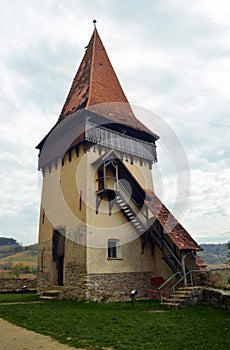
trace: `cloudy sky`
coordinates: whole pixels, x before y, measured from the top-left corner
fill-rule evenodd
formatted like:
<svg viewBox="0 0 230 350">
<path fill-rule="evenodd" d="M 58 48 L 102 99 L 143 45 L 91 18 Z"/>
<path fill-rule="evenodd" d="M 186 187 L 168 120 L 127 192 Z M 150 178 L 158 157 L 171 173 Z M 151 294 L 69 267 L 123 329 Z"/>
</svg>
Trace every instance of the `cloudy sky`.
<svg viewBox="0 0 230 350">
<path fill-rule="evenodd" d="M 190 194 L 178 216 L 183 225 L 199 243 L 215 243 L 228 241 L 230 237 L 229 141 L 230 85 L 230 2 L 226 0 L 144 0 L 140 1 L 94 0 L 9 0 L 0 2 L 0 77 L 1 134 L 0 145 L 0 196 L 0 236 L 14 237 L 24 244 L 35 243 L 37 239 L 40 194 L 37 167 L 37 153 L 35 147 L 57 120 L 69 89 L 74 75 L 81 60 L 93 30 L 92 19 L 97 18 L 97 28 L 128 99 L 131 104 L 145 108 L 158 116 L 171 132 L 165 135 L 161 128 L 154 124 L 152 118 L 139 116 L 151 129 L 162 136 L 158 145 L 159 162 L 153 169 L 156 191 L 170 209 L 174 210 L 178 189 Z M 179 178 L 179 186 L 177 169 L 178 155 L 176 162 L 172 160 L 174 154 L 167 139 L 167 135 L 177 138 L 185 152 L 187 161 L 186 189 L 183 189 L 183 179 Z"/>
</svg>

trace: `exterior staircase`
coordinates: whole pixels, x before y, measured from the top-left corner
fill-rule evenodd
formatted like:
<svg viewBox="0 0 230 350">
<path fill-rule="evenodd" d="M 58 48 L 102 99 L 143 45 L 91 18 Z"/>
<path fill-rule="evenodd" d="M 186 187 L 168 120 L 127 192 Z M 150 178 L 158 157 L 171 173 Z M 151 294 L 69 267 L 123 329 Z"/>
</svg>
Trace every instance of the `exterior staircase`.
<svg viewBox="0 0 230 350">
<path fill-rule="evenodd" d="M 63 287 L 61 286 L 53 286 L 52 288 L 46 291 L 43 291 L 39 298 L 41 300 L 53 300 L 62 299 L 63 297 Z"/>
<path fill-rule="evenodd" d="M 166 240 L 162 239 L 162 235 L 153 228 L 147 228 L 146 226 L 138 216 L 125 198 L 120 191 L 117 190 L 115 200 L 118 207 L 121 212 L 134 228 L 136 231 L 138 236 L 140 236 L 149 229 L 151 239 L 155 242 L 162 252 L 162 257 L 166 262 L 174 273 L 181 269 L 181 262 L 173 251 L 169 245 Z M 181 275 L 177 277 L 183 277 Z M 143 218 L 144 220 L 144 213 Z M 147 217 L 146 220 L 147 223 Z"/>
<path fill-rule="evenodd" d="M 171 292 L 171 294 L 167 297 L 165 297 L 161 298 L 161 305 L 169 307 L 177 308 L 182 307 L 189 306 L 197 304 L 201 299 L 202 301 L 202 294 L 204 287 L 198 286 L 194 286 L 192 287 L 180 287 L 177 289 Z"/>
<path fill-rule="evenodd" d="M 170 246 L 167 242 L 166 240 L 162 240 L 162 237 L 160 233 L 159 233 L 155 230 L 151 230 L 150 235 L 150 236 L 160 249 L 162 252 L 162 257 L 167 263 L 171 269 L 174 273 L 179 272 L 177 271 L 181 269 L 181 262 L 173 251 Z M 181 274 L 179 277 L 180 277 L 183 275 Z"/>
<path fill-rule="evenodd" d="M 117 192 L 116 197 L 116 203 L 120 210 L 127 220 L 128 221 L 133 225 L 138 235 L 139 235 L 143 234 L 146 230 L 146 228 L 145 226 L 139 218 L 123 196 L 120 192 Z"/>
</svg>

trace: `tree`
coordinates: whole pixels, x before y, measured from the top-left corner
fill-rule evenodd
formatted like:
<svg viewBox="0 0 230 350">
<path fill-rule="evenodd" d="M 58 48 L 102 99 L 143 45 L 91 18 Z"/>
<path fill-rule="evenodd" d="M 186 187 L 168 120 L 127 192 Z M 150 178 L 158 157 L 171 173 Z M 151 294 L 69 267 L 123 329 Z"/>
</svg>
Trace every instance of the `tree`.
<svg viewBox="0 0 230 350">
<path fill-rule="evenodd" d="M 19 263 L 15 265 L 12 267 L 12 276 L 16 277 L 17 279 L 19 276 L 19 274 L 23 272 L 23 268 L 24 268 L 22 263 Z"/>
<path fill-rule="evenodd" d="M 15 240 L 16 239 L 4 237 L 0 237 L 0 246 L 11 245 L 11 246 L 14 245 L 12 246 L 16 245 L 16 246 L 20 244 Z"/>
</svg>

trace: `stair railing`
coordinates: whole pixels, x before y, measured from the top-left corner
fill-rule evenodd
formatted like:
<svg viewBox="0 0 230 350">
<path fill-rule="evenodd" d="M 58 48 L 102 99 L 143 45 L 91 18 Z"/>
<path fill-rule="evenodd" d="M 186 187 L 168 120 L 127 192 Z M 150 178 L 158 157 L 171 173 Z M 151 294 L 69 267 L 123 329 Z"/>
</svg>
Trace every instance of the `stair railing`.
<svg viewBox="0 0 230 350">
<path fill-rule="evenodd" d="M 164 240 L 164 244 L 167 248 L 172 256 L 176 261 L 178 264 L 179 265 L 181 266 L 181 262 L 176 255 L 166 240 Z M 155 228 L 154 227 L 154 231 L 157 235 L 157 238 L 151 230 L 151 233 L 152 235 L 159 247 L 160 248 L 162 248 L 161 243 L 159 240 L 161 240 L 161 235 L 157 229 Z M 167 259 L 168 258 L 164 256 L 164 258 L 165 258 Z"/>
<path fill-rule="evenodd" d="M 164 287 L 168 285 L 168 283 L 174 278 L 178 276 L 176 275 L 180 275 L 182 272 L 179 271 L 175 273 L 171 276 L 159 287 L 158 288 L 159 292 L 160 290 L 161 304 L 163 301 L 163 294 L 164 290 L 163 292 Z"/>
<path fill-rule="evenodd" d="M 180 278 L 171 288 L 171 289 L 175 289 L 177 285 L 181 282 L 186 279 L 187 276 L 191 277 L 190 278 L 190 286 L 192 287 L 194 286 L 194 282 L 193 273 L 204 273 L 205 271 L 205 273 L 209 270 L 191 270 L 189 271 Z"/>
<path fill-rule="evenodd" d="M 144 208 L 139 208 L 138 204 L 126 188 L 122 183 L 122 182 L 117 179 L 116 186 L 116 190 L 123 196 L 126 201 L 127 205 L 130 206 L 128 202 L 130 198 L 137 209 L 138 208 L 139 212 L 136 215 L 136 217 L 140 223 L 143 227 L 143 231 L 147 228 L 146 224 L 149 220 L 148 215 L 146 215 L 144 210 L 142 209 Z M 154 228 L 154 233 L 151 229 L 151 234 L 160 249 L 162 249 L 162 243 L 161 241 L 162 237 L 160 233 L 157 229 L 158 228 Z M 169 252 L 172 257 L 176 262 L 179 266 L 181 266 L 181 262 L 166 240 L 164 240 L 164 244 L 166 248 Z M 176 269 L 175 265 L 172 260 L 166 255 L 164 255 L 164 258 L 171 268 L 175 271 Z M 162 253 L 164 254 L 163 250 Z"/>
<path fill-rule="evenodd" d="M 170 290 L 173 295 L 173 300 L 175 305 L 176 296 L 175 295 L 176 287 L 189 276 L 190 278 L 190 286 L 193 287 L 194 285 L 194 280 L 193 273 L 206 273 L 210 270 L 205 269 L 207 270 L 191 270 L 189 271 L 180 278 L 170 289 Z M 177 276 L 177 274 L 181 274 L 183 272 L 178 272 L 173 275 L 163 284 L 157 289 L 161 291 L 161 304 L 163 301 L 163 289 L 173 278 Z"/>
<path fill-rule="evenodd" d="M 180 282 L 187 280 L 187 276 L 191 277 L 190 278 L 190 286 L 193 287 L 194 287 L 194 282 L 193 273 L 205 273 L 209 270 L 191 270 L 189 271 L 180 278 L 171 288 L 171 289 L 173 293 L 174 305 L 175 303 L 175 292 L 176 288 Z"/>
<path fill-rule="evenodd" d="M 142 223 L 144 227 L 145 226 L 146 226 L 143 222 L 141 218 L 139 217 L 140 213 L 144 218 L 144 219 L 147 223 L 148 218 L 147 215 L 145 215 L 142 209 L 144 208 L 139 208 L 139 206 L 134 199 L 133 197 L 132 199 L 132 194 L 130 193 L 129 192 L 121 182 L 122 181 L 117 180 L 117 190 L 123 194 L 125 191 L 125 195 L 128 196 L 128 199 L 131 199 L 134 204 L 138 209 L 140 211 L 136 215 Z M 128 204 L 127 198 L 125 198 L 127 203 Z"/>
<path fill-rule="evenodd" d="M 116 189 L 120 194 L 120 196 L 123 196 L 125 201 L 126 201 L 126 205 L 130 207 L 136 215 L 136 218 L 142 226 L 143 233 L 146 228 L 147 228 L 146 224 L 148 223 L 149 219 L 148 215 L 147 215 L 143 209 L 144 207 L 140 208 L 140 204 L 138 204 L 132 196 L 132 195 L 123 184 L 119 179 L 116 179 L 116 183 L 115 187 Z M 171 268 L 173 271 L 177 270 L 178 264 L 181 268 L 182 265 L 180 260 L 172 249 L 171 247 L 166 240 L 164 240 L 164 244 L 166 248 L 169 252 L 172 258 L 171 260 L 167 254 L 163 256 L 165 257 L 164 258 Z M 162 244 L 162 240 L 161 242 L 162 237 L 160 233 L 157 229 L 158 228 L 154 227 L 154 231 L 153 233 L 152 229 L 150 233 L 160 249 L 163 249 Z M 132 208 L 130 204 L 128 203 L 130 199 L 134 205 L 139 211 L 136 214 L 136 210 Z M 174 274 L 176 275 L 180 275 L 183 279 L 184 278 L 183 273 L 178 271 Z M 172 259 L 175 259 L 175 264 L 174 262 Z M 164 254 L 164 251 L 161 252 Z M 170 281 L 172 277 L 171 276 Z"/>
</svg>

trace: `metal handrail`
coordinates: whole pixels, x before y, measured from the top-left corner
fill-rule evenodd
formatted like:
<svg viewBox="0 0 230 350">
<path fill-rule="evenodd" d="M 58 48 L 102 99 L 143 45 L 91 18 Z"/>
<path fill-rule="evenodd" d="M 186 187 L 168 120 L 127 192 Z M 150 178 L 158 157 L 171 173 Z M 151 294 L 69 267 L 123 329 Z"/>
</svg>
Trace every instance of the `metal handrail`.
<svg viewBox="0 0 230 350">
<path fill-rule="evenodd" d="M 173 257 L 180 266 L 181 266 L 181 262 L 178 258 L 174 251 L 172 249 L 170 245 L 167 241 L 168 240 L 164 240 L 164 244 L 168 249 Z M 161 236 L 159 232 L 155 227 L 154 230 L 157 234 L 159 239 L 161 239 Z"/>
<path fill-rule="evenodd" d="M 175 289 L 178 284 L 182 281 L 190 274 L 191 287 L 192 286 L 194 286 L 192 274 L 194 272 L 206 272 L 210 271 L 210 269 L 206 270 L 191 270 L 189 271 L 180 278 L 170 289 L 173 293 L 173 297 L 174 303 L 175 305 Z M 159 288 L 158 286 L 158 290 L 160 290 L 161 294 L 161 303 L 163 300 L 163 291 L 162 289 L 175 277 L 179 274 L 182 273 L 178 271 L 178 272 L 169 277 L 168 280 L 163 283 Z"/>
<path fill-rule="evenodd" d="M 190 276 L 190 286 L 193 287 L 194 285 L 193 273 L 206 273 L 212 269 L 204 269 L 202 270 L 191 270 L 189 271 L 180 278 L 170 289 L 172 291 L 173 295 L 174 305 L 175 303 L 175 291 L 176 287 L 181 281 L 186 280 L 186 278 L 189 274 Z"/>
<path fill-rule="evenodd" d="M 158 286 L 158 290 L 161 290 L 164 286 L 168 284 L 168 282 L 169 282 L 175 277 L 179 274 L 181 274 L 181 272 L 177 271 L 179 272 L 177 272 L 174 274 L 166 281 L 159 287 Z"/>
<path fill-rule="evenodd" d="M 147 222 L 148 222 L 148 218 L 145 214 L 142 206 L 141 210 L 138 205 L 134 199 L 133 199 L 131 195 L 127 190 L 123 184 L 117 178 L 117 185 L 120 186 L 121 190 L 122 188 L 126 194 L 127 195 L 132 199 L 132 201 L 137 208 L 139 208 L 139 213 L 136 215 L 143 226 L 144 227 L 146 227 L 142 220 L 144 220 L 140 217 L 140 213 L 143 216 L 146 221 Z M 165 239 L 164 243 L 169 251 L 170 251 L 170 253 L 180 266 L 181 266 L 181 262 L 176 255 L 166 240 Z M 158 238 L 161 238 L 161 236 L 157 229 L 155 227 L 154 229 L 158 236 Z M 179 271 L 178 273 L 180 273 Z M 118 190 L 118 187 L 117 188 Z"/>
<path fill-rule="evenodd" d="M 162 289 L 175 277 L 179 274 L 180 274 L 182 273 L 178 271 L 178 272 L 175 273 L 169 278 L 159 287 L 158 288 L 158 289 L 160 292 L 161 304 L 163 300 L 163 291 Z M 175 301 L 175 298 L 174 299 Z"/>
<path fill-rule="evenodd" d="M 171 290 L 175 290 L 175 288 L 181 281 L 185 280 L 185 279 L 189 274 L 190 276 L 191 286 L 193 286 L 193 282 L 192 273 L 195 272 L 206 272 L 209 270 L 191 270 L 189 271 L 180 278 L 171 288 Z"/>
</svg>

